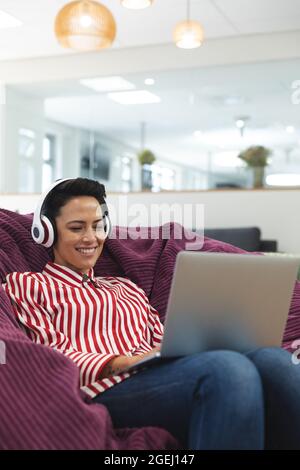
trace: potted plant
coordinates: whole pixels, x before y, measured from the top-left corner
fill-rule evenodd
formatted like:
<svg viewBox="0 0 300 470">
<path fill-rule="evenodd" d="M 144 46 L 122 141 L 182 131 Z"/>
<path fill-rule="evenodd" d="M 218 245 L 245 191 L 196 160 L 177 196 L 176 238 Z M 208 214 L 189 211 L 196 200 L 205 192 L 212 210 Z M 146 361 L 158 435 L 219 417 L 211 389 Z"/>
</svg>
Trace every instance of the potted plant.
<svg viewBox="0 0 300 470">
<path fill-rule="evenodd" d="M 142 190 L 151 190 L 152 188 L 152 173 L 151 168 L 147 167 L 155 162 L 156 158 L 153 152 L 148 149 L 143 149 L 138 155 L 138 159 L 142 167 L 141 179 L 142 181 Z"/>
<path fill-rule="evenodd" d="M 268 164 L 268 158 L 271 153 L 269 149 L 263 146 L 251 146 L 239 154 L 238 157 L 246 163 L 253 171 L 253 188 L 263 187 L 264 183 L 264 172 L 265 168 Z"/>
<path fill-rule="evenodd" d="M 140 163 L 142 166 L 148 164 L 146 165 L 150 165 L 153 164 L 156 159 L 156 158 L 153 152 L 148 149 L 143 149 L 138 155 L 138 159 Z"/>
</svg>

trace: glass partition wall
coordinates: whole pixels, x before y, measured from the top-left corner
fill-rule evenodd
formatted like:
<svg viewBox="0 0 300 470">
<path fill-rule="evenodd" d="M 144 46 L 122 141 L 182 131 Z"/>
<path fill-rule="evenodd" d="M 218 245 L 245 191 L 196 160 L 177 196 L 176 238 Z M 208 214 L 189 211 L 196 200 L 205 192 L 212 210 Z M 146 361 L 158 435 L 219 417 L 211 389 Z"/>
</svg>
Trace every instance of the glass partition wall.
<svg viewBox="0 0 300 470">
<path fill-rule="evenodd" d="M 300 83 L 298 74 L 300 59 L 239 65 L 210 67 L 131 74 L 121 77 L 116 87 L 116 77 L 90 77 L 85 80 L 6 85 L 6 103 L 1 108 L 1 122 L 5 123 L 0 150 L 1 193 L 32 193 L 41 191 L 58 178 L 82 176 L 96 179 L 104 183 L 108 191 L 116 192 L 198 190 L 229 187 L 250 188 L 253 184 L 253 169 L 238 157 L 240 152 L 252 146 L 264 146 L 271 151 L 265 171 L 264 186 L 281 185 L 300 185 Z M 150 149 L 156 160 L 141 166 L 138 155 L 142 149 Z M 145 79 L 152 77 L 151 85 L 145 84 Z"/>
</svg>

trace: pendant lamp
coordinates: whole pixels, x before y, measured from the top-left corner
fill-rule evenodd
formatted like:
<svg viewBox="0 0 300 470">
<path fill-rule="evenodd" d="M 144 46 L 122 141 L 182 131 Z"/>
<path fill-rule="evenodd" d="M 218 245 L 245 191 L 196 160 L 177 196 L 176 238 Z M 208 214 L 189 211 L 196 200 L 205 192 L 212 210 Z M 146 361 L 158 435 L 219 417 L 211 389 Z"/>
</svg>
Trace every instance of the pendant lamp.
<svg viewBox="0 0 300 470">
<path fill-rule="evenodd" d="M 175 44 L 180 48 L 191 49 L 199 47 L 202 45 L 204 37 L 204 32 L 202 26 L 198 22 L 190 20 L 190 0 L 187 0 L 187 19 L 177 24 L 174 30 L 173 36 Z"/>
<path fill-rule="evenodd" d="M 82 51 L 87 50 L 97 50 L 111 46 L 116 36 L 116 24 L 113 16 L 108 8 L 96 1 L 90 0 L 78 0 L 69 3 L 62 8 L 58 13 L 55 20 L 55 34 L 60 44 L 64 47 Z"/>
</svg>

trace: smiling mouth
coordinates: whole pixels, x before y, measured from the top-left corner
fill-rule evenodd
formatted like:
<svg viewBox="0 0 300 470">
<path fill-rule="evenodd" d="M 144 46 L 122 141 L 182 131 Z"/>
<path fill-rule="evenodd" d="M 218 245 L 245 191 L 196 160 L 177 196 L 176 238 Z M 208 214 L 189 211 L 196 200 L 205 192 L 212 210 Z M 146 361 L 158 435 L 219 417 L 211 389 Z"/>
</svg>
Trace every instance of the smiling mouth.
<svg viewBox="0 0 300 470">
<path fill-rule="evenodd" d="M 75 250 L 82 254 L 85 255 L 90 255 L 94 254 L 97 248 L 98 247 L 93 247 L 95 248 L 88 248 L 90 249 L 84 248 L 78 248 Z"/>
</svg>

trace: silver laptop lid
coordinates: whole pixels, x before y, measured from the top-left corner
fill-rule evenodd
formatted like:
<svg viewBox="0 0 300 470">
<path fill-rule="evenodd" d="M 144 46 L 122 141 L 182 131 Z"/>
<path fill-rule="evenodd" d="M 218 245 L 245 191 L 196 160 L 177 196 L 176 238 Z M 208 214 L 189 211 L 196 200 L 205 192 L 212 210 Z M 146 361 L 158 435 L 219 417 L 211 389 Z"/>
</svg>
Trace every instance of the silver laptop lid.
<svg viewBox="0 0 300 470">
<path fill-rule="evenodd" d="M 171 288 L 165 325 L 165 332 L 161 351 L 163 356 L 173 356 L 191 354 L 208 349 L 222 349 L 245 350 L 251 347 L 263 347 L 280 346 L 284 331 L 300 259 L 280 256 L 269 256 L 244 254 L 180 252 L 177 257 L 174 275 Z"/>
</svg>

